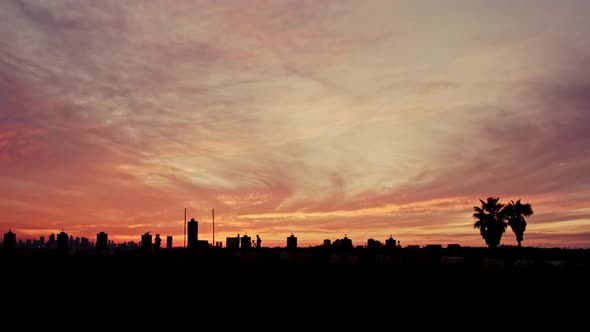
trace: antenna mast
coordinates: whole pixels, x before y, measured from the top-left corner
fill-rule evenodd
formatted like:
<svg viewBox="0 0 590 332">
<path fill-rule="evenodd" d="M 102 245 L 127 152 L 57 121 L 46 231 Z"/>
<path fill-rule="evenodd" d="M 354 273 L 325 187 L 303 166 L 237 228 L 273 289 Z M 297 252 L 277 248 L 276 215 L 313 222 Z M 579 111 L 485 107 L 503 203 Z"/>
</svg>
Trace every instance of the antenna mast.
<svg viewBox="0 0 590 332">
<path fill-rule="evenodd" d="M 186 207 L 184 210 L 184 234 L 183 243 L 183 247 L 186 248 Z"/>
<path fill-rule="evenodd" d="M 213 233 L 213 244 L 214 248 L 216 246 L 215 239 L 215 233 L 214 216 L 214 209 L 212 209 L 212 217 Z"/>
</svg>

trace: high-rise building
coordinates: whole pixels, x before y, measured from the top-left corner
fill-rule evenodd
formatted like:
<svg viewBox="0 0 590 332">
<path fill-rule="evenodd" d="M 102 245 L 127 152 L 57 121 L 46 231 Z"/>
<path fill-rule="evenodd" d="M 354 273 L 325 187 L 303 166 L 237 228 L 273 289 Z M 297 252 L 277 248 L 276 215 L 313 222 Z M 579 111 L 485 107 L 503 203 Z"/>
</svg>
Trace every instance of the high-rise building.
<svg viewBox="0 0 590 332">
<path fill-rule="evenodd" d="M 198 235 L 198 221 L 196 221 L 193 217 L 187 224 L 187 247 L 190 248 L 195 248 L 197 247 Z"/>
<path fill-rule="evenodd" d="M 49 236 L 47 243 L 46 242 L 47 247 L 49 247 L 51 248 L 55 246 L 55 234 L 53 233 L 52 232 Z"/>
<path fill-rule="evenodd" d="M 150 252 L 152 249 L 152 235 L 147 232 L 141 236 L 141 250 L 144 252 Z"/>
<path fill-rule="evenodd" d="M 297 248 L 297 237 L 296 237 L 292 234 L 288 237 L 287 238 L 287 249 L 291 249 L 293 250 Z"/>
<path fill-rule="evenodd" d="M 396 249 L 396 240 L 390 234 L 390 236 L 385 242 L 385 246 L 388 250 L 392 250 Z"/>
<path fill-rule="evenodd" d="M 167 236 L 166 241 L 166 248 L 168 249 L 172 248 L 173 244 L 173 237 L 171 236 Z"/>
<path fill-rule="evenodd" d="M 353 245 L 352 240 L 345 235 L 343 239 L 341 239 L 341 243 L 340 245 L 342 249 L 344 249 L 348 250 L 353 249 Z"/>
<path fill-rule="evenodd" d="M 240 247 L 243 249 L 250 249 L 252 246 L 251 241 L 251 237 L 245 234 L 240 240 Z"/>
<path fill-rule="evenodd" d="M 159 251 L 161 247 L 161 241 L 162 241 L 159 234 L 157 234 L 155 235 L 154 244 L 154 249 L 157 251 Z"/>
<path fill-rule="evenodd" d="M 10 250 L 15 249 L 16 247 L 16 234 L 9 230 L 8 232 L 4 234 L 4 248 Z"/>
<path fill-rule="evenodd" d="M 60 251 L 65 251 L 68 249 L 69 245 L 68 241 L 69 239 L 68 234 L 63 231 L 61 231 L 61 232 L 57 234 L 57 250 Z"/>
<path fill-rule="evenodd" d="M 96 247 L 97 250 L 107 250 L 108 248 L 108 234 L 104 232 L 101 232 L 97 234 Z"/>
</svg>

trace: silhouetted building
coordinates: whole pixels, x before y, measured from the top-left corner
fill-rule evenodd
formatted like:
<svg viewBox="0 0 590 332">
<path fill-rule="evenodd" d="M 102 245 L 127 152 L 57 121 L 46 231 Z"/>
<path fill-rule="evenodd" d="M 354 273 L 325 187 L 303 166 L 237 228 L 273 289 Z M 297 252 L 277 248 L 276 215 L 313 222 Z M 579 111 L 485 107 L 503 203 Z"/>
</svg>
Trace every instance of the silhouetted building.
<svg viewBox="0 0 590 332">
<path fill-rule="evenodd" d="M 324 239 L 323 241 L 323 245 L 327 247 L 329 247 L 333 244 L 331 244 L 331 240 L 329 239 Z"/>
<path fill-rule="evenodd" d="M 296 237 L 291 233 L 292 234 L 288 237 L 287 238 L 287 249 L 294 250 L 297 248 L 297 237 Z"/>
<path fill-rule="evenodd" d="M 152 235 L 147 232 L 141 236 L 141 251 L 146 252 L 150 252 L 152 248 Z"/>
<path fill-rule="evenodd" d="M 379 249 L 381 247 L 381 243 L 377 240 L 370 238 L 367 241 L 367 249 Z"/>
<path fill-rule="evenodd" d="M 154 249 L 157 251 L 161 249 L 161 241 L 162 241 L 159 234 L 156 234 L 154 242 Z"/>
<path fill-rule="evenodd" d="M 251 241 L 251 237 L 247 235 L 244 235 L 241 239 L 240 245 L 241 249 L 242 249 L 246 250 L 251 248 L 252 245 L 250 241 Z"/>
<path fill-rule="evenodd" d="M 187 224 L 187 248 L 195 248 L 197 247 L 198 235 L 198 221 L 196 221 L 193 217 Z"/>
<path fill-rule="evenodd" d="M 53 233 L 52 232 L 49 236 L 46 246 L 51 248 L 55 246 L 55 234 Z"/>
<path fill-rule="evenodd" d="M 167 236 L 166 241 L 166 248 L 168 249 L 172 248 L 173 244 L 173 237 L 171 236 Z"/>
<path fill-rule="evenodd" d="M 385 245 L 386 249 L 391 250 L 397 249 L 396 248 L 396 241 L 390 234 L 390 237 L 385 241 Z"/>
<path fill-rule="evenodd" d="M 240 241 L 239 233 L 237 237 L 227 237 L 226 240 L 226 248 L 231 249 L 238 249 L 239 247 L 239 239 Z"/>
<path fill-rule="evenodd" d="M 209 245 L 208 240 L 200 240 L 196 241 L 196 248 L 209 248 Z"/>
<path fill-rule="evenodd" d="M 60 251 L 67 251 L 68 249 L 68 238 L 69 240 L 68 234 L 63 231 L 57 234 L 57 250 Z"/>
<path fill-rule="evenodd" d="M 81 248 L 88 248 L 90 244 L 89 239 L 85 237 L 83 237 L 81 238 L 81 242 L 80 244 Z"/>
<path fill-rule="evenodd" d="M 103 250 L 107 250 L 108 248 L 108 234 L 104 232 L 101 232 L 97 234 L 96 247 L 96 249 L 100 251 Z"/>
<path fill-rule="evenodd" d="M 4 234 L 4 248 L 8 250 L 12 250 L 16 248 L 17 241 L 16 240 L 16 234 L 12 232 L 9 230 L 8 232 Z"/>
<path fill-rule="evenodd" d="M 353 245 L 352 240 L 345 235 L 345 237 L 344 238 L 339 240 L 338 243 L 338 247 L 341 249 L 345 250 L 349 250 L 353 249 Z"/>
</svg>

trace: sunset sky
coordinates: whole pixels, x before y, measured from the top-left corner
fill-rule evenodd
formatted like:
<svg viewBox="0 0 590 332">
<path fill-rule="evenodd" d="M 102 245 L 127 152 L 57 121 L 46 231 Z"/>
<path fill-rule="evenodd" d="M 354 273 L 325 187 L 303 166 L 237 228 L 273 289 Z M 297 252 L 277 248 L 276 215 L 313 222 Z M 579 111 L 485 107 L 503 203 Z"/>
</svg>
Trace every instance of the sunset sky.
<svg viewBox="0 0 590 332">
<path fill-rule="evenodd" d="M 369 237 L 383 242 L 391 235 L 402 244 L 438 244 L 486 245 L 473 225 L 472 208 L 491 195 L 503 202 L 520 199 L 533 207 L 522 246 L 590 248 L 590 0 L 492 0 L 287 1 L 53 0 L 3 0 L 0 7 L 0 233 L 12 230 L 21 241 L 64 231 L 70 235 L 94 239 L 103 230 L 113 241 L 138 241 L 144 232 L 174 237 L 174 247 L 183 245 L 184 209 L 199 222 L 199 239 L 213 241 L 211 209 L 215 209 L 215 240 L 225 242 L 227 236 L 260 234 L 263 246 L 286 246 L 286 238 L 293 232 L 300 246 L 319 245 L 325 239 L 351 238 L 354 245 L 364 245 Z M 508 228 L 500 244 L 516 245 L 515 235 Z"/>
</svg>

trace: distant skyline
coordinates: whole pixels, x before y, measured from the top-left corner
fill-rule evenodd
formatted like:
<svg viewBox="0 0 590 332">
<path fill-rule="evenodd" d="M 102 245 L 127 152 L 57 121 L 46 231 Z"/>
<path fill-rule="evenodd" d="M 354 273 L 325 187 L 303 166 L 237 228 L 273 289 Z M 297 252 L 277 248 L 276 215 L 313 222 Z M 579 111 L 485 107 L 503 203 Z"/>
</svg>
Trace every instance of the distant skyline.
<svg viewBox="0 0 590 332">
<path fill-rule="evenodd" d="M 486 246 L 478 230 L 473 229 L 473 206 L 490 196 L 530 203 L 536 213 L 528 219 L 523 246 L 590 248 L 590 41 L 589 0 L 314 1 L 310 0 L 216 1 L 62 1 L 5 0 L 0 6 L 0 230 L 15 232 L 20 240 L 64 232 L 91 239 L 104 230 L 114 242 L 137 241 L 144 232 L 174 237 L 174 246 L 182 246 L 185 207 L 188 218 L 199 220 L 199 238 L 212 242 L 211 209 L 215 209 L 215 241 L 238 234 L 261 235 L 263 246 L 282 246 L 292 232 L 302 247 L 349 236 L 355 244 L 365 244 L 369 237 L 383 242 L 390 234 L 404 245 L 458 243 L 465 246 Z M 517 245 L 514 234 L 508 228 L 500 244 Z"/>
</svg>

